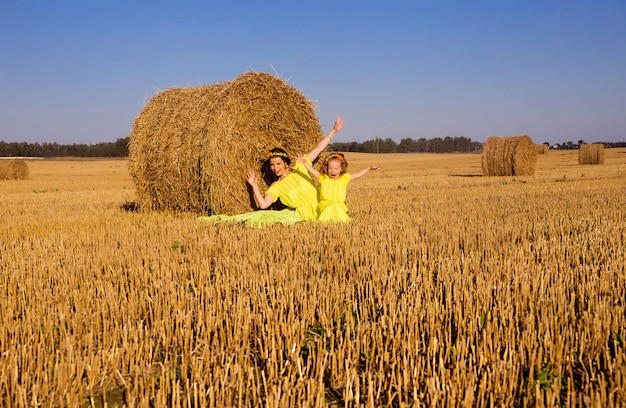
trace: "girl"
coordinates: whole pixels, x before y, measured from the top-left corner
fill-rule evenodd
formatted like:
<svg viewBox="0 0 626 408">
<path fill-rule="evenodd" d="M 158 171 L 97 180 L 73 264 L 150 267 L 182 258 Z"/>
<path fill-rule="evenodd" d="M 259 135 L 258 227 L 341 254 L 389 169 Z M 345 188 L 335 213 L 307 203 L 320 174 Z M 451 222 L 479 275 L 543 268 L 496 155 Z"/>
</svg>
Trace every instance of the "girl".
<svg viewBox="0 0 626 408">
<path fill-rule="evenodd" d="M 318 220 L 324 222 L 349 222 L 348 209 L 345 203 L 348 182 L 357 179 L 371 171 L 381 167 L 378 165 L 372 165 L 354 174 L 346 173 L 348 163 L 343 154 L 339 153 L 332 153 L 325 159 L 320 171 L 318 171 L 302 156 L 298 157 L 298 161 L 304 165 L 312 176 L 319 180 L 320 188 L 320 201 L 318 206 L 320 213 Z"/>
</svg>

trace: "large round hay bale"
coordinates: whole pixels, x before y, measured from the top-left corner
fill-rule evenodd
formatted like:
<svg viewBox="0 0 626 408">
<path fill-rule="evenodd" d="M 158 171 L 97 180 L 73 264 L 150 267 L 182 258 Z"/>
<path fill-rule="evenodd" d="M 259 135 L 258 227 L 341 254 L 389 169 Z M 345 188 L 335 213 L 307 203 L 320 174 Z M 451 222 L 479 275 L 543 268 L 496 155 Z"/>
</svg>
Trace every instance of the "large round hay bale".
<svg viewBox="0 0 626 408">
<path fill-rule="evenodd" d="M 279 78 L 266 73 L 249 72 L 241 75 L 233 81 L 205 86 L 167 89 L 154 96 L 135 119 L 129 139 L 129 169 L 135 183 L 138 201 L 141 208 L 209 213 L 234 214 L 252 210 L 253 199 L 244 178 L 248 169 L 259 171 L 266 154 L 271 148 L 282 147 L 295 159 L 296 153 L 309 151 L 319 142 L 322 132 L 314 105 L 298 90 Z M 259 185 L 262 190 L 267 187 L 261 179 Z"/>
<path fill-rule="evenodd" d="M 28 179 L 29 175 L 29 167 L 23 159 L 4 159 L 0 161 L 0 180 L 23 180 Z"/>
<path fill-rule="evenodd" d="M 498 137 L 495 136 L 489 137 L 483 146 L 481 161 L 484 176 L 529 176 L 534 175 L 536 167 L 537 155 L 537 151 L 535 145 L 529 136 L 522 136 Z"/>
<path fill-rule="evenodd" d="M 604 144 L 597 143 L 593 144 L 580 144 L 579 149 L 578 161 L 580 165 L 592 164 L 604 164 Z"/>
</svg>

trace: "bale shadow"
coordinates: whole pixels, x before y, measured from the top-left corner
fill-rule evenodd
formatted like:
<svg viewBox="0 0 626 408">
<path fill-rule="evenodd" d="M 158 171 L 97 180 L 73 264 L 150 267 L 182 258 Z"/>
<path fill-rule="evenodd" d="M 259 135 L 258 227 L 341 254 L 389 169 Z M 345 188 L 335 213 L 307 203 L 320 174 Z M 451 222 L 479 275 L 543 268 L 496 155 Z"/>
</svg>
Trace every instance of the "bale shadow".
<svg viewBox="0 0 626 408">
<path fill-rule="evenodd" d="M 140 206 L 138 202 L 134 201 L 130 201 L 123 203 L 120 207 L 121 210 L 129 212 L 137 212 L 140 210 Z"/>
</svg>

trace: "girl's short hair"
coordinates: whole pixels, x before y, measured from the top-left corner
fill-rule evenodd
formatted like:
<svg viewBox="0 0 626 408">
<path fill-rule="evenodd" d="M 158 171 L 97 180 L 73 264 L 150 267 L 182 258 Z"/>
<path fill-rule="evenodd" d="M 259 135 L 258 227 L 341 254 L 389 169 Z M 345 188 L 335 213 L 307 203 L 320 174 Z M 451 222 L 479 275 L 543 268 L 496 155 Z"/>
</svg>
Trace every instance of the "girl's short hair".
<svg viewBox="0 0 626 408">
<path fill-rule="evenodd" d="M 320 169 L 320 173 L 324 174 L 328 174 L 328 162 L 334 159 L 339 161 L 342 169 L 340 174 L 344 174 L 346 172 L 348 165 L 348 163 L 345 157 L 342 153 L 332 153 L 325 157 L 322 165 Z"/>
</svg>

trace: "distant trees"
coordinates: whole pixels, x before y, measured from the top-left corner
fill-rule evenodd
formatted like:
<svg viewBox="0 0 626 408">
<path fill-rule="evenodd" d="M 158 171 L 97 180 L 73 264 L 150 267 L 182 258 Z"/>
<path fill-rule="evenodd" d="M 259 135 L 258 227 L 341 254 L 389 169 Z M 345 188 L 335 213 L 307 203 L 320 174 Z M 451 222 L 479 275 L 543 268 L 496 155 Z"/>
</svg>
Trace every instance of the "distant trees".
<svg viewBox="0 0 626 408">
<path fill-rule="evenodd" d="M 378 138 L 360 143 L 356 142 L 342 143 L 334 143 L 330 146 L 335 150 L 349 152 L 380 153 L 409 153 L 413 152 L 434 153 L 442 153 L 465 152 L 480 151 L 482 147 L 481 142 L 472 142 L 471 139 L 464 137 L 453 137 L 447 136 L 444 138 L 438 138 L 428 139 L 422 138 L 415 140 L 408 138 L 402 138 L 399 144 L 390 138 L 384 139 Z"/>
<path fill-rule="evenodd" d="M 443 138 L 438 137 L 430 139 L 422 138 L 416 140 L 409 138 L 402 138 L 398 144 L 390 138 L 384 139 L 378 138 L 362 142 L 349 142 L 345 143 L 339 142 L 331 144 L 329 147 L 337 151 L 373 153 L 409 153 L 413 152 L 426 153 L 448 153 L 471 152 L 478 152 L 482 151 L 482 143 L 473 141 L 469 138 L 465 137 L 453 137 L 447 136 Z M 578 144 L 570 141 L 558 145 L 558 149 L 563 150 L 578 149 L 579 145 L 586 143 L 582 140 L 578 140 Z M 626 147 L 626 142 L 598 142 L 604 144 L 605 148 Z M 551 146 L 547 141 L 543 143 Z"/>
<path fill-rule="evenodd" d="M 390 138 L 383 139 L 379 138 L 362 142 L 338 142 L 331 144 L 330 148 L 337 151 L 350 152 L 379 153 L 439 153 L 478 152 L 482 151 L 482 143 L 473 141 L 465 137 L 453 137 L 447 136 L 443 138 L 438 137 L 430 139 L 422 138 L 416 140 L 409 138 L 402 138 L 398 144 Z M 56 143 L 37 143 L 15 142 L 7 143 L 0 140 L 0 156 L 20 157 L 128 157 L 128 149 L 129 137 L 118 139 L 114 142 L 105 142 L 92 145 L 84 144 L 61 145 Z M 558 148 L 562 150 L 577 149 L 580 144 L 585 144 L 584 140 L 579 140 L 577 144 L 571 141 L 560 144 Z M 626 147 L 626 142 L 602 142 L 606 148 Z"/>
<path fill-rule="evenodd" d="M 559 150 L 570 150 L 579 149 L 580 144 L 588 144 L 583 140 L 579 140 L 577 144 L 571 141 L 564 142 L 560 144 L 557 144 Z M 626 141 L 620 142 L 591 142 L 594 143 L 599 143 L 603 144 L 605 148 L 615 148 L 626 147 Z"/>
<path fill-rule="evenodd" d="M 108 142 L 98 143 L 94 145 L 82 144 L 62 145 L 55 143 L 37 143 L 15 142 L 7 143 L 0 140 L 0 156 L 19 157 L 126 157 L 128 154 L 128 147 L 129 137 L 121 138 L 114 142 Z"/>
</svg>

